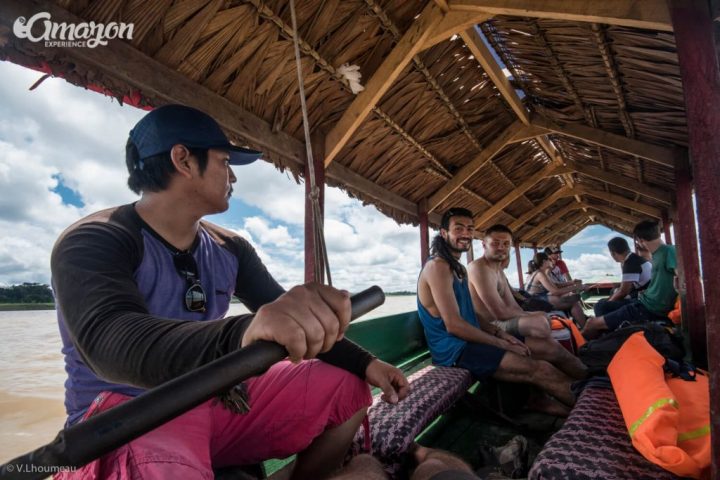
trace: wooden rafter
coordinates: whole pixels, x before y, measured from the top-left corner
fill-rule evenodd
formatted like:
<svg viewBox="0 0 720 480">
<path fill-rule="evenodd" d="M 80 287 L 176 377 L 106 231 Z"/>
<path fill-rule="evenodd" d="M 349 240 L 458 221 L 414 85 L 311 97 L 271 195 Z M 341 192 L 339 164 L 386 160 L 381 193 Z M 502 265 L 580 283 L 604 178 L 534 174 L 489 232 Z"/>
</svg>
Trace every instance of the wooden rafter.
<svg viewBox="0 0 720 480">
<path fill-rule="evenodd" d="M 650 216 L 654 218 L 661 219 L 662 215 L 661 209 L 634 201 L 620 195 L 608 193 L 603 191 L 593 189 L 578 185 L 576 187 L 582 194 L 592 196 L 596 198 L 616 204 L 637 212 L 644 215 Z"/>
<path fill-rule="evenodd" d="M 672 192 L 665 189 L 651 187 L 638 181 L 619 174 L 606 171 L 601 169 L 580 163 L 568 161 L 566 165 L 579 174 L 616 186 L 661 202 L 667 205 L 671 205 L 673 201 L 673 197 Z"/>
<path fill-rule="evenodd" d="M 443 18 L 440 23 L 435 26 L 423 45 L 422 49 L 427 49 L 443 41 L 444 41 L 468 28 L 492 18 L 492 14 L 480 13 L 471 13 L 460 11 L 449 11 Z"/>
<path fill-rule="evenodd" d="M 561 125 L 539 115 L 532 115 L 531 124 L 559 134 L 611 149 L 623 153 L 640 157 L 669 168 L 674 168 L 676 162 L 687 162 L 687 150 L 679 148 L 669 148 L 632 139 L 619 135 L 575 123 L 568 123 Z"/>
<path fill-rule="evenodd" d="M 425 78 L 430 87 L 455 119 L 461 130 L 468 140 L 482 153 L 483 149 L 480 141 L 472 131 L 464 116 L 460 113 L 442 87 L 425 65 L 421 58 L 416 55 L 412 60 L 415 67 Z M 401 36 L 397 27 L 378 3 L 374 0 L 365 0 L 374 16 L 379 19 L 383 27 L 399 40 Z M 428 158 L 433 156 L 400 127 L 390 120 L 388 116 L 379 111 L 378 107 L 374 107 L 373 112 L 385 119 L 388 124 L 419 150 Z M 495 167 L 496 173 L 514 190 L 515 184 L 509 179 L 505 173 L 498 168 L 491 162 L 488 162 L 489 167 Z M 433 157 L 432 162 L 440 172 L 434 172 L 444 176 L 450 176 L 449 172 Z M 464 187 L 460 187 L 460 190 L 488 204 L 490 203 L 478 194 Z M 442 0 L 436 3 L 443 13 L 447 11 L 446 6 Z M 525 127 L 531 129 L 538 130 L 533 127 Z"/>
<path fill-rule="evenodd" d="M 553 213 L 552 212 L 548 218 L 541 222 L 530 230 L 520 236 L 523 242 L 528 242 L 534 239 L 540 233 L 561 220 L 562 217 L 575 210 L 583 208 L 585 204 L 571 203 Z"/>
<path fill-rule="evenodd" d="M 525 125 L 530 127 L 530 116 L 522 101 L 502 70 L 495 57 L 478 33 L 477 29 L 473 27 L 462 32 L 461 36 L 469 49 L 517 117 Z M 562 159 L 554 146 L 544 134 L 548 132 L 542 129 L 530 128 L 526 134 L 517 135 L 521 138 L 531 132 L 540 148 L 547 154 L 551 161 L 558 164 L 562 163 Z M 574 183 L 571 174 L 562 174 L 566 184 L 572 187 Z M 518 141 L 513 138 L 513 142 Z"/>
<path fill-rule="evenodd" d="M 542 18 L 586 22 L 591 22 L 665 31 L 673 31 L 668 9 L 665 0 L 548 0 L 451 0 L 449 3 L 450 11 L 482 12 L 497 15 L 503 15 Z"/>
<path fill-rule="evenodd" d="M 462 185 L 459 190 L 465 194 L 470 196 L 479 201 L 487 206 L 491 206 L 493 204 L 490 201 L 476 192 Z M 429 167 L 425 169 L 426 174 L 427 173 L 441 179 L 446 182 L 452 178 L 452 176 L 448 174 L 441 173 L 435 169 Z M 514 219 L 514 216 L 507 214 L 512 218 Z"/>
<path fill-rule="evenodd" d="M 340 151 L 367 117 L 370 112 L 417 53 L 435 25 L 442 19 L 443 15 L 439 8 L 432 1 L 425 8 L 415 22 L 410 26 L 401 39 L 366 83 L 364 90 L 358 94 L 339 120 L 326 137 L 325 144 L 326 157 L 325 162 L 326 167 L 332 163 Z"/>
<path fill-rule="evenodd" d="M 532 209 L 526 212 L 509 225 L 509 228 L 514 231 L 523 226 L 528 221 L 532 219 L 537 215 L 545 211 L 557 201 L 561 198 L 575 195 L 572 189 L 566 186 L 558 190 L 539 203 Z"/>
<path fill-rule="evenodd" d="M 554 164 L 549 164 L 536 174 L 530 175 L 525 181 L 520 184 L 511 192 L 498 201 L 481 215 L 475 219 L 476 229 L 482 229 L 488 222 L 519 197 L 523 195 L 541 180 L 547 177 L 557 175 L 559 171 L 564 167 Z"/>
<path fill-rule="evenodd" d="M 97 71 L 139 90 L 143 95 L 162 103 L 181 103 L 207 111 L 212 111 L 214 117 L 228 132 L 246 140 L 255 148 L 274 153 L 299 165 L 305 165 L 305 148 L 302 142 L 283 132 L 274 132 L 268 123 L 212 91 L 197 84 L 186 77 L 140 52 L 125 42 L 112 41 L 101 49 L 57 47 L 57 51 L 67 55 L 81 64 L 93 66 Z M 355 189 L 384 204 L 417 218 L 417 205 L 336 163 L 327 170 L 327 177 L 351 188 Z M 36 0 L 31 2 L 16 0 L 11 0 L 4 3 L 0 13 L 0 24 L 11 25 L 17 17 L 30 15 L 37 11 L 48 11 L 57 22 L 80 23 L 81 19 L 51 2 Z M 433 222 L 439 222 L 439 216 L 431 216 Z M 27 42 L 26 48 L 34 48 L 35 44 Z"/>
<path fill-rule="evenodd" d="M 595 214 L 601 222 L 600 223 L 606 226 L 616 230 L 631 237 L 632 237 L 632 233 L 633 225 L 629 224 L 625 221 L 621 219 L 616 218 L 600 212 Z"/>
<path fill-rule="evenodd" d="M 543 236 L 539 237 L 537 241 L 538 245 L 556 245 L 563 242 L 569 237 L 575 235 L 583 226 L 592 221 L 590 217 L 586 212 L 580 211 L 564 219 L 557 218 L 553 224 L 548 226 L 549 232 Z M 563 236 L 563 232 L 566 232 L 569 231 L 571 232 Z"/>
<path fill-rule="evenodd" d="M 381 119 L 407 143 L 413 147 L 429 161 L 431 165 L 425 169 L 430 174 L 446 180 L 452 177 L 450 173 L 440 161 L 416 139 L 396 122 L 386 113 L 377 106 L 371 108 L 375 115 Z M 347 78 L 338 72 L 336 68 L 300 36 L 298 42 L 302 53 L 312 58 L 316 66 L 330 75 L 334 80 L 339 82 L 348 92 L 352 92 Z M 267 4 L 260 0 L 246 0 L 256 8 L 260 16 L 270 21 L 277 26 L 281 34 L 292 40 L 293 32 L 292 27 L 283 21 Z M 489 205 L 489 201 L 475 192 L 463 187 L 461 191 Z M 382 11 L 375 12 L 385 20 L 382 21 L 391 22 Z M 398 39 L 400 36 L 393 24 L 389 26 Z M 447 97 L 442 91 L 442 95 L 449 102 Z M 418 68 L 426 70 L 421 64 Z M 429 76 L 429 72 L 424 72 Z"/>
<path fill-rule="evenodd" d="M 590 211 L 594 213 L 612 216 L 627 223 L 628 224 L 633 226 L 643 220 L 634 216 L 603 205 L 598 205 L 594 204 L 592 205 L 588 205 Z"/>
<path fill-rule="evenodd" d="M 463 184 L 480 170 L 484 166 L 491 161 L 494 156 L 500 152 L 511 138 L 519 131 L 523 129 L 521 122 L 514 122 L 500 134 L 484 149 L 479 154 L 466 164 L 442 187 L 429 198 L 428 205 L 429 212 L 434 210 L 453 193 L 463 186 Z"/>
</svg>

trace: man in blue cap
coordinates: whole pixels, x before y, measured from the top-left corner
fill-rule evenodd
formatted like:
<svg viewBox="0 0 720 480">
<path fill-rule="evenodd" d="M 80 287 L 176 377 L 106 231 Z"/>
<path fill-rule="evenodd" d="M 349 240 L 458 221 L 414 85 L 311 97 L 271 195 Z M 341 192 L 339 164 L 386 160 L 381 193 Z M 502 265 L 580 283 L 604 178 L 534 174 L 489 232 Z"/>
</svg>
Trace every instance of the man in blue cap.
<svg viewBox="0 0 720 480">
<path fill-rule="evenodd" d="M 227 211 L 235 176 L 230 166 L 251 163 L 261 153 L 232 145 L 214 120 L 201 111 L 181 105 L 167 105 L 150 112 L 131 130 L 126 149 L 129 188 L 142 196 L 138 202 L 97 212 L 75 223 L 61 235 L 52 253 L 52 274 L 67 374 L 65 402 L 70 426 L 171 379 L 258 340 L 272 340 L 286 347 L 290 358 L 233 390 L 223 401 L 209 401 L 74 472 L 62 472 L 62 478 L 213 478 L 213 468 L 250 464 L 299 452 L 293 474 L 295 478 L 324 478 L 339 466 L 371 400 L 367 383 L 383 388 L 387 401 L 396 402 L 407 394 L 407 382 L 402 373 L 342 337 L 351 317 L 348 292 L 310 283 L 285 292 L 269 273 L 250 244 L 235 233 L 202 220 L 205 215 Z M 231 297 L 237 297 L 255 314 L 226 317 Z"/>
</svg>

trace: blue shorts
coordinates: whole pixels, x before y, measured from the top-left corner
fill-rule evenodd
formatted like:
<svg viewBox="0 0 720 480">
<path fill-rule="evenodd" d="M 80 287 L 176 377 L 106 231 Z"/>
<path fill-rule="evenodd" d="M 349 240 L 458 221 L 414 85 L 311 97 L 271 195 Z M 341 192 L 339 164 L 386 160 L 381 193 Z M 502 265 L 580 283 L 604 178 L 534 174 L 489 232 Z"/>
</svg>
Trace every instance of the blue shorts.
<svg viewBox="0 0 720 480">
<path fill-rule="evenodd" d="M 609 301 L 606 299 L 602 299 L 596 303 L 594 307 L 594 315 L 597 317 L 603 316 L 624 306 L 630 303 L 636 301 L 631 299 L 623 299 L 615 301 Z"/>
<path fill-rule="evenodd" d="M 669 321 L 668 317 L 656 314 L 648 310 L 640 301 L 634 300 L 607 314 L 603 318 L 608 329 L 612 331 L 620 327 L 623 323 L 632 324 L 639 324 L 654 321 Z"/>
<path fill-rule="evenodd" d="M 503 357 L 507 351 L 503 349 L 490 345 L 481 343 L 467 343 L 457 360 L 454 366 L 469 370 L 475 379 L 482 379 L 490 377 L 497 371 Z"/>
</svg>

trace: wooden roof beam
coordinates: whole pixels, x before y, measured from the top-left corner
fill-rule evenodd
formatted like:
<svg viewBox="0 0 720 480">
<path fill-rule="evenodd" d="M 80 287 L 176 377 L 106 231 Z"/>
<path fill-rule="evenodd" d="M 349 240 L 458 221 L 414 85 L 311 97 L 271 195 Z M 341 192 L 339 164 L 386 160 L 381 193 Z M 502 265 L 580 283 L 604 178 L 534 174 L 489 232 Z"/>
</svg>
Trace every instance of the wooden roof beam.
<svg viewBox="0 0 720 480">
<path fill-rule="evenodd" d="M 643 215 L 659 219 L 663 218 L 661 209 L 634 201 L 620 195 L 608 193 L 603 191 L 593 189 L 578 185 L 576 187 L 582 194 L 592 196 L 605 201 L 611 202 L 637 212 Z"/>
<path fill-rule="evenodd" d="M 668 8 L 665 0 L 585 0 L 581 1 L 567 0 L 450 0 L 449 5 L 450 11 L 480 12 L 496 15 L 503 15 L 598 23 L 664 31 L 673 31 Z"/>
<path fill-rule="evenodd" d="M 555 133 L 577 139 L 623 153 L 643 158 L 668 168 L 674 169 L 676 162 L 688 162 L 687 150 L 680 148 L 669 148 L 632 139 L 598 129 L 574 123 L 568 123 L 561 125 L 539 115 L 532 115 L 531 124 L 546 129 Z"/>
<path fill-rule="evenodd" d="M 567 238 L 575 235 L 583 226 L 591 221 L 589 216 L 586 212 L 582 211 L 576 213 L 569 218 L 563 219 L 556 219 L 555 223 L 551 224 L 546 227 L 549 231 L 543 236 L 539 237 L 536 243 L 539 245 L 556 245 L 564 242 Z M 569 230 L 573 232 L 566 235 L 561 234 Z M 562 238 L 562 242 L 558 239 Z"/>
<path fill-rule="evenodd" d="M 305 148 L 302 142 L 283 132 L 273 132 L 270 124 L 214 92 L 197 84 L 185 76 L 147 56 L 125 42 L 112 41 L 101 49 L 57 47 L 56 51 L 66 55 L 80 64 L 93 67 L 97 71 L 139 90 L 149 98 L 164 103 L 178 103 L 188 105 L 210 113 L 228 132 L 246 140 L 251 147 L 274 153 L 299 165 L 305 165 Z M 327 170 L 327 177 L 357 190 L 383 204 L 408 214 L 413 218 L 417 218 L 417 205 L 410 201 L 376 184 L 341 165 L 337 164 Z M 53 3 L 41 0 L 7 0 L 0 11 L 0 24 L 11 26 L 18 16 L 27 17 L 38 11 L 48 11 L 57 22 L 78 23 L 83 20 Z M 37 53 L 42 54 L 42 44 L 27 43 L 25 47 L 29 49 L 38 48 Z M 439 217 L 432 216 L 433 221 L 439 222 Z"/>
<path fill-rule="evenodd" d="M 610 217 L 603 213 L 595 213 L 603 225 L 626 235 L 632 238 L 632 231 L 634 226 L 629 224 L 622 220 Z"/>
<path fill-rule="evenodd" d="M 484 149 L 474 158 L 466 164 L 442 187 L 429 198 L 428 203 L 428 210 L 433 211 L 451 195 L 461 187 L 496 155 L 501 151 L 511 138 L 524 128 L 520 122 L 515 122 L 500 134 Z"/>
<path fill-rule="evenodd" d="M 504 73 L 493 54 L 483 40 L 475 27 L 463 31 L 460 35 L 472 53 L 520 121 L 525 125 L 530 127 L 530 115 L 527 109 Z M 526 133 L 532 133 L 538 144 L 546 153 L 553 163 L 562 163 L 562 157 L 549 140 L 542 134 L 543 128 L 538 129 L 534 126 Z M 565 181 L 571 188 L 574 184 L 571 174 L 562 174 Z M 577 202 L 581 200 L 576 197 Z"/>
<path fill-rule="evenodd" d="M 437 25 L 432 30 L 422 47 L 424 51 L 450 38 L 454 35 L 485 21 L 493 17 L 493 15 L 482 12 L 449 11 Z"/>
<path fill-rule="evenodd" d="M 532 209 L 526 212 L 509 225 L 507 226 L 514 231 L 525 225 L 525 223 L 546 210 L 561 198 L 575 195 L 574 191 L 570 188 L 566 186 L 558 190 L 539 203 Z"/>
<path fill-rule="evenodd" d="M 630 215 L 625 214 L 621 212 L 612 211 L 612 209 L 600 209 L 596 208 L 597 206 L 593 205 L 589 207 L 589 212 L 597 216 L 600 216 L 609 220 L 612 220 L 630 227 L 631 232 L 635 225 L 642 220 L 637 219 Z"/>
<path fill-rule="evenodd" d="M 523 242 L 528 242 L 551 226 L 560 221 L 561 217 L 571 212 L 585 207 L 585 204 L 575 203 L 571 203 L 555 212 L 552 212 L 549 217 L 537 225 L 527 232 L 519 236 Z"/>
<path fill-rule="evenodd" d="M 530 125 L 530 116 L 522 101 L 519 97 L 490 51 L 474 27 L 461 31 L 460 35 L 467 46 L 475 58 L 496 87 L 502 96 L 508 103 L 520 121 L 525 125 Z"/>
<path fill-rule="evenodd" d="M 668 205 L 672 205 L 674 194 L 666 189 L 651 187 L 636 180 L 622 175 L 584 164 L 569 161 L 565 164 L 577 173 L 630 191 L 634 193 L 639 193 L 644 196 L 648 197 Z"/>
<path fill-rule="evenodd" d="M 364 121 L 372 109 L 379 101 L 421 48 L 434 26 L 442 20 L 443 16 L 441 10 L 430 1 L 417 19 L 408 29 L 398 43 L 386 57 L 378 69 L 367 82 L 364 90 L 357 95 L 351 104 L 325 138 L 325 150 L 326 154 L 325 163 L 326 167 L 330 165 L 355 132 Z"/>
<path fill-rule="evenodd" d="M 637 217 L 633 215 L 608 206 L 595 204 L 588 204 L 589 209 L 602 213 L 606 214 L 611 215 L 625 221 L 634 226 L 638 223 L 644 219 L 640 217 Z"/>
<path fill-rule="evenodd" d="M 475 219 L 475 223 L 476 229 L 481 229 L 494 217 L 498 214 L 505 208 L 518 198 L 523 195 L 541 180 L 547 177 L 557 175 L 563 167 L 555 164 L 548 164 L 539 172 L 532 174 L 514 190 L 498 201 L 493 206 L 488 209 L 480 216 Z"/>
</svg>

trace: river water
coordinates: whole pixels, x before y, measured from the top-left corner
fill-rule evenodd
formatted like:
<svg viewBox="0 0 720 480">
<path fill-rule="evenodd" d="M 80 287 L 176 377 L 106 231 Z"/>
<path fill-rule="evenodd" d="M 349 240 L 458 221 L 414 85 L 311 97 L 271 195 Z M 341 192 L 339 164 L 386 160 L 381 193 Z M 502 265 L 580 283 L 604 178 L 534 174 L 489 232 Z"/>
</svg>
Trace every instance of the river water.
<svg viewBox="0 0 720 480">
<path fill-rule="evenodd" d="M 3 333 L 0 337 L 0 464 L 51 441 L 64 424 L 65 414 L 63 402 L 65 374 L 61 352 L 61 344 L 54 310 L 0 312 L 0 324 Z M 389 296 L 383 305 L 361 319 L 368 319 L 416 309 L 415 296 Z M 242 304 L 232 304 L 229 314 L 234 315 L 248 312 Z"/>
</svg>

